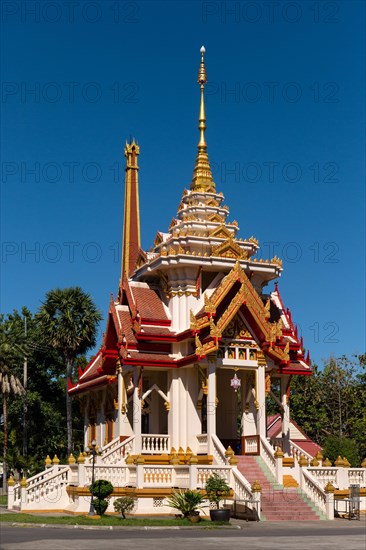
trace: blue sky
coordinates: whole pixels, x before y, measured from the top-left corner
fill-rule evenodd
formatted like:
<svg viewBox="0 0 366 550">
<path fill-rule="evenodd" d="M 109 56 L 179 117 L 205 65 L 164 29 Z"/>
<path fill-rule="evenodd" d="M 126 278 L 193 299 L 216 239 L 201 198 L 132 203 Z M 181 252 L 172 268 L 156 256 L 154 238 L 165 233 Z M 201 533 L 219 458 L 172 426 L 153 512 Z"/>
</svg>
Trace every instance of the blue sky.
<svg viewBox="0 0 366 550">
<path fill-rule="evenodd" d="M 123 149 L 126 138 L 134 135 L 140 144 L 140 196 L 143 248 L 151 247 L 157 230 L 166 230 L 175 214 L 184 188 L 190 185 L 198 139 L 199 88 L 196 82 L 202 43 L 207 49 L 207 143 L 217 189 L 223 192 L 242 237 L 256 236 L 260 240 L 262 257 L 281 256 L 284 268 L 280 283 L 281 295 L 300 327 L 313 359 L 320 363 L 323 357 L 365 352 L 365 211 L 364 207 L 365 165 L 365 3 L 357 1 L 233 2 L 212 1 L 194 2 L 116 1 L 55 2 L 7 2 L 2 4 L 2 204 L 1 219 L 2 251 L 1 312 L 26 305 L 35 312 L 48 289 L 78 285 L 90 293 L 106 317 L 110 292 L 116 294 L 119 276 L 123 206 L 124 164 Z"/>
</svg>

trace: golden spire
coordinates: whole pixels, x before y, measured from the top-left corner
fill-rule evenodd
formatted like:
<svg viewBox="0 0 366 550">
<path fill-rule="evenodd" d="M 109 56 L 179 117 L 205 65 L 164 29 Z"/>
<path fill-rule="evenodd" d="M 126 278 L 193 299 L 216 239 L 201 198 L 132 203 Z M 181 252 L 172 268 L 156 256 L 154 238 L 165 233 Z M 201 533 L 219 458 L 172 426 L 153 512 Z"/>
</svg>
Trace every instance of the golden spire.
<svg viewBox="0 0 366 550">
<path fill-rule="evenodd" d="M 207 82 L 207 78 L 204 58 L 205 50 L 203 45 L 200 50 L 201 54 L 201 62 L 198 75 L 198 82 L 200 86 L 201 94 L 199 121 L 198 128 L 200 132 L 200 139 L 198 145 L 198 151 L 192 180 L 191 189 L 196 191 L 203 192 L 210 188 L 216 188 L 212 178 L 212 174 L 207 153 L 207 145 L 205 140 L 206 120 L 204 98 L 204 87 Z"/>
</svg>

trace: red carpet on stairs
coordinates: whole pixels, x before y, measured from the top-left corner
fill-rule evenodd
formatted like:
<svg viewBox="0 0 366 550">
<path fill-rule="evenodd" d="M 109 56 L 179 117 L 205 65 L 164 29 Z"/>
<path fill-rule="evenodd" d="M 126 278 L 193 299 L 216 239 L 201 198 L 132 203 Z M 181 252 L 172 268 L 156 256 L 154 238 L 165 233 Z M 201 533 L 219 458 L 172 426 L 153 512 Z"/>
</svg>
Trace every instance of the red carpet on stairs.
<svg viewBox="0 0 366 550">
<path fill-rule="evenodd" d="M 282 521 L 319 520 L 320 518 L 307 502 L 305 502 L 301 495 L 294 488 L 283 488 L 278 485 L 273 475 L 269 471 L 267 476 L 265 472 L 265 464 L 263 470 L 257 461 L 257 457 L 249 456 L 237 456 L 238 460 L 238 469 L 251 484 L 256 480 L 262 485 L 261 500 L 261 511 L 264 519 L 274 521 Z M 261 458 L 258 462 L 262 462 Z"/>
</svg>

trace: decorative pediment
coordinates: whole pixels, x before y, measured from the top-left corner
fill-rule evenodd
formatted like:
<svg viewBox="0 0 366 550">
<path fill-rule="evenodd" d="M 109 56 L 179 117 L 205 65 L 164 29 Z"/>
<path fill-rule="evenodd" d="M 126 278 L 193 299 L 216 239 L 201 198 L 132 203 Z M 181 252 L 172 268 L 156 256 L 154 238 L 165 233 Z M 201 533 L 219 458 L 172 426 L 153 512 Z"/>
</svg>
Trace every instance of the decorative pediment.
<svg viewBox="0 0 366 550">
<path fill-rule="evenodd" d="M 168 230 L 169 230 L 177 224 L 177 220 L 174 218 L 173 218 L 169 226 Z"/>
<path fill-rule="evenodd" d="M 239 259 L 246 259 L 248 256 L 248 252 L 240 247 L 231 236 L 224 242 L 218 245 L 212 249 L 212 256 L 226 257 L 230 258 Z"/>
<path fill-rule="evenodd" d="M 219 203 L 214 199 L 213 198 L 209 199 L 206 203 L 206 206 L 218 207 L 219 205 Z"/>
<path fill-rule="evenodd" d="M 136 262 L 136 268 L 138 269 L 143 265 L 146 263 L 146 257 L 143 251 L 140 248 Z"/>
<path fill-rule="evenodd" d="M 211 214 L 213 215 L 209 216 L 208 221 L 212 222 L 216 222 L 221 223 L 221 224 L 225 222 L 225 218 L 222 216 L 216 213 L 217 214 Z"/>
<path fill-rule="evenodd" d="M 281 319 L 274 323 L 269 323 L 270 309 L 270 303 L 268 299 L 265 305 L 237 260 L 233 268 L 210 297 L 205 297 L 205 308 L 207 315 L 197 320 L 191 311 L 191 329 L 196 331 L 196 353 L 200 358 L 217 349 L 219 338 L 226 337 L 233 339 L 254 339 L 237 313 L 241 307 L 245 307 L 251 318 L 251 326 L 256 335 L 260 340 L 263 351 L 275 360 L 286 364 L 290 358 L 289 352 L 290 348 L 289 342 L 281 344 L 283 327 Z M 222 313 L 218 319 L 213 320 L 212 315 L 234 284 L 240 282 L 240 287 L 228 305 L 224 308 Z M 200 329 L 210 325 L 210 339 L 204 343 L 200 342 L 199 333 Z"/>
<path fill-rule="evenodd" d="M 225 329 L 223 333 L 223 338 L 228 338 L 237 340 L 244 339 L 253 339 L 251 334 L 246 327 L 244 323 L 237 314 L 228 324 Z"/>
<path fill-rule="evenodd" d="M 159 232 L 157 232 L 154 242 L 154 246 L 156 247 L 157 246 L 161 243 L 163 242 L 163 238 L 161 233 Z"/>
<path fill-rule="evenodd" d="M 220 226 L 216 228 L 211 232 L 209 234 L 210 237 L 223 238 L 228 239 L 232 237 L 232 232 L 223 224 L 220 225 Z"/>
</svg>

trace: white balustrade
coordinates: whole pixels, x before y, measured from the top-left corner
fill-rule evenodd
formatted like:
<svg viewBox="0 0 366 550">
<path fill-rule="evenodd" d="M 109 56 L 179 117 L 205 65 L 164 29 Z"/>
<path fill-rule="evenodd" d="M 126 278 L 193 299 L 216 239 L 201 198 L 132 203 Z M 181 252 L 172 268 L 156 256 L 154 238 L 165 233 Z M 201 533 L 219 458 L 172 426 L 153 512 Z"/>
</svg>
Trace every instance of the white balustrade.
<svg viewBox="0 0 366 550">
<path fill-rule="evenodd" d="M 338 487 L 339 485 L 337 477 L 338 468 L 334 467 L 309 467 L 305 469 L 311 474 L 314 479 L 316 479 L 320 486 L 323 487 L 329 482 L 332 483 L 333 486 Z"/>
<path fill-rule="evenodd" d="M 155 486 L 160 487 L 171 487 L 173 484 L 173 468 L 168 466 L 144 466 L 143 471 L 144 486 L 149 487 Z"/>
<path fill-rule="evenodd" d="M 20 484 L 14 485 L 14 498 L 13 507 L 22 509 L 38 509 L 36 508 L 47 509 L 62 508 L 66 498 L 67 498 L 66 487 L 69 483 L 69 479 L 70 467 L 66 465 L 64 466 L 54 466 L 32 477 L 27 480 L 27 485 L 23 490 Z"/>
<path fill-rule="evenodd" d="M 235 494 L 235 498 L 239 500 L 253 500 L 253 495 L 250 483 L 235 466 L 232 470 L 233 490 Z"/>
<path fill-rule="evenodd" d="M 261 457 L 269 468 L 275 477 L 276 475 L 276 460 L 274 455 L 274 451 L 273 449 L 269 443 L 265 438 L 261 437 L 261 444 L 260 455 Z"/>
<path fill-rule="evenodd" d="M 230 485 L 230 474 L 232 467 L 230 466 L 223 467 L 217 466 L 212 465 L 212 466 L 206 465 L 208 466 L 197 466 L 197 481 L 196 488 L 204 488 L 208 478 L 214 474 L 218 474 L 220 477 L 224 478 L 226 482 Z"/>
<path fill-rule="evenodd" d="M 142 453 L 151 454 L 160 454 L 169 453 L 170 447 L 170 435 L 152 434 L 142 434 Z"/>
<path fill-rule="evenodd" d="M 361 488 L 362 487 L 366 487 L 366 468 L 349 468 L 351 469 L 347 469 L 348 479 L 348 485 L 353 484 L 359 484 Z"/>
<path fill-rule="evenodd" d="M 213 456 L 215 464 L 222 465 L 227 465 L 228 460 L 224 453 L 226 452 L 225 448 L 218 437 L 214 434 L 211 437 L 212 442 Z"/>
<path fill-rule="evenodd" d="M 113 441 L 113 445 L 110 444 L 103 448 L 102 456 L 97 457 L 97 461 L 101 464 L 106 464 L 115 465 L 119 463 L 123 463 L 128 454 L 133 454 L 134 446 L 135 436 L 131 436 L 121 442 L 116 440 Z"/>
<path fill-rule="evenodd" d="M 125 485 L 129 481 L 127 477 L 127 472 L 128 468 L 125 466 L 116 465 L 112 464 L 104 465 L 95 465 L 94 470 L 94 480 L 103 479 L 109 481 L 115 487 L 119 487 Z M 92 465 L 84 465 L 84 477 L 83 481 L 85 486 L 89 486 L 92 482 Z"/>
<path fill-rule="evenodd" d="M 303 471 L 302 485 L 302 489 L 311 500 L 325 513 L 327 512 L 326 507 L 326 494 L 319 481 L 317 478 L 313 477 L 313 472 L 308 469 L 304 468 Z"/>
<path fill-rule="evenodd" d="M 301 456 L 305 456 L 310 462 L 312 460 L 313 456 L 309 453 L 305 451 L 295 443 L 290 440 L 290 453 L 293 458 L 298 461 L 301 457 Z"/>
<path fill-rule="evenodd" d="M 258 445 L 259 443 L 257 434 L 252 436 L 245 436 L 244 440 L 245 448 L 245 454 L 258 454 Z"/>
</svg>

